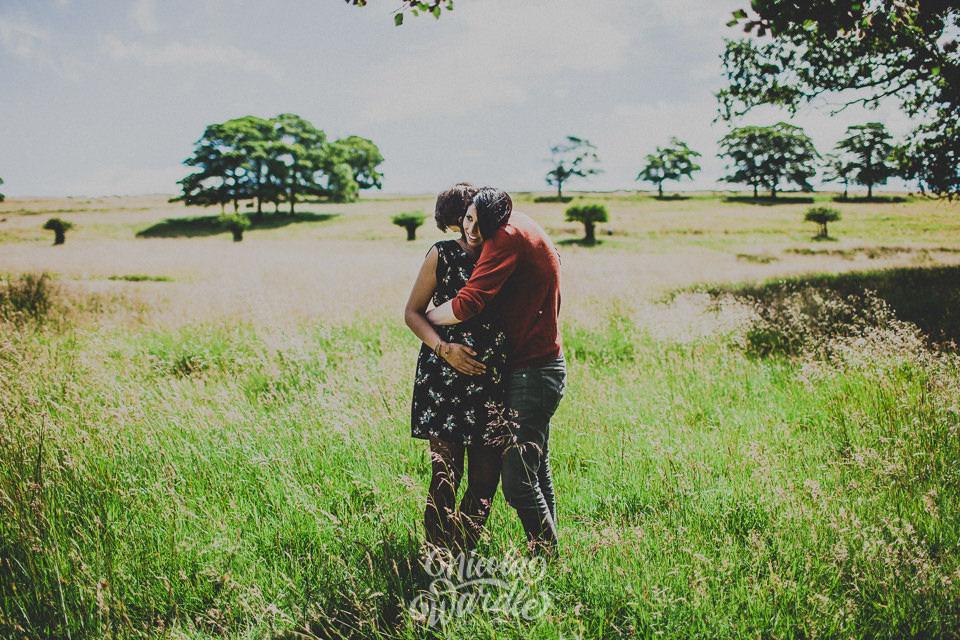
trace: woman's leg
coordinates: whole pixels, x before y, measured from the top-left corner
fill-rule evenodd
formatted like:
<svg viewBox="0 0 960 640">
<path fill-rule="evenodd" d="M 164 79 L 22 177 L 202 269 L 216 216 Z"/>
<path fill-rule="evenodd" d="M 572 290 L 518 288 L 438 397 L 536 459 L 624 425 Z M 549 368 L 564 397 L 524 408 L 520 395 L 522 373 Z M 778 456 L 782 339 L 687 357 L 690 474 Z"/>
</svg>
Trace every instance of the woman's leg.
<svg viewBox="0 0 960 640">
<path fill-rule="evenodd" d="M 483 532 L 490 513 L 500 478 L 503 447 L 499 445 L 472 445 L 467 448 L 467 458 L 468 486 L 459 507 L 459 517 L 465 548 L 470 549 L 474 548 Z"/>
<path fill-rule="evenodd" d="M 455 545 L 456 527 L 455 501 L 457 489 L 463 476 L 464 460 L 464 447 L 435 438 L 430 438 L 430 452 L 432 473 L 424 519 L 427 540 L 432 544 L 439 547 L 450 548 Z"/>
</svg>

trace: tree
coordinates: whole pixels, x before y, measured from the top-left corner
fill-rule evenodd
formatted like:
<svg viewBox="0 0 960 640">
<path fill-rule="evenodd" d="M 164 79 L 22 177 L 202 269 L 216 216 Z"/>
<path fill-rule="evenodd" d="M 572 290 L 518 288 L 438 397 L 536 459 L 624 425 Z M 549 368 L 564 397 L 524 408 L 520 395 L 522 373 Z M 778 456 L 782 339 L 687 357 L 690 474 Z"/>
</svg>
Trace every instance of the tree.
<svg viewBox="0 0 960 640">
<path fill-rule="evenodd" d="M 308 195 L 325 195 L 321 186 L 318 182 L 318 174 L 322 169 L 325 158 L 326 146 L 326 135 L 304 119 L 294 114 L 282 114 L 273 119 L 276 138 L 274 164 L 280 187 L 290 205 L 290 215 L 294 215 L 297 198 Z"/>
<path fill-rule="evenodd" d="M 579 222 L 584 225 L 585 231 L 584 243 L 589 244 L 595 244 L 595 224 L 602 222 L 607 222 L 609 218 L 607 210 L 604 205 L 594 204 L 587 205 L 578 205 L 567 208 L 565 215 L 566 221 Z"/>
<path fill-rule="evenodd" d="M 852 178 L 854 182 L 868 188 L 867 198 L 872 198 L 873 184 L 886 184 L 888 178 L 896 174 L 898 169 L 892 164 L 893 145 L 889 142 L 892 138 L 882 123 L 874 122 L 863 125 L 856 125 L 846 128 L 847 137 L 838 142 L 836 148 L 847 152 L 856 158 Z"/>
<path fill-rule="evenodd" d="M 669 143 L 673 146 L 664 148 L 657 147 L 656 154 L 647 154 L 647 164 L 636 178 L 656 185 L 658 189 L 658 197 L 663 198 L 663 182 L 667 180 L 679 181 L 683 177 L 692 178 L 692 173 L 700 170 L 700 166 L 694 163 L 693 159 L 702 155 L 698 152 L 691 150 L 686 143 L 673 137 Z"/>
<path fill-rule="evenodd" d="M 289 203 L 291 216 L 295 211 L 296 203 L 306 197 L 325 197 L 332 201 L 352 201 L 358 197 L 360 189 L 380 187 L 382 176 L 377 170 L 383 159 L 373 142 L 355 135 L 329 144 L 325 133 L 295 114 L 282 114 L 268 120 L 250 116 L 208 126 L 196 146 L 194 155 L 183 163 L 199 170 L 178 181 L 184 193 L 171 201 L 182 201 L 186 204 L 206 206 L 219 203 L 223 211 L 226 203 L 232 201 L 234 213 L 238 212 L 240 200 L 256 199 L 256 216 L 261 217 L 263 202 L 273 202 L 278 212 L 281 199 Z"/>
<path fill-rule="evenodd" d="M 407 241 L 413 241 L 416 239 L 416 229 L 423 224 L 426 215 L 416 212 L 408 212 L 394 216 L 392 219 L 393 224 L 405 228 L 407 232 Z"/>
<path fill-rule="evenodd" d="M 381 188 L 383 176 L 376 169 L 384 160 L 377 146 L 370 140 L 357 136 L 351 136 L 344 139 L 338 140 L 333 144 L 333 149 L 340 160 L 351 168 L 354 178 L 360 189 Z"/>
<path fill-rule="evenodd" d="M 901 155 L 905 178 L 916 180 L 922 191 L 951 198 L 960 194 L 960 50 L 955 31 L 960 23 L 960 3 L 948 0 L 913 1 L 895 0 L 814 0 L 806 3 L 793 0 L 754 0 L 749 10 L 736 11 L 731 25 L 741 25 L 746 32 L 762 36 L 770 32 L 769 41 L 736 40 L 727 42 L 723 60 L 728 86 L 718 93 L 722 117 L 728 119 L 739 116 L 760 105 L 778 105 L 794 113 L 800 106 L 828 96 L 841 101 L 840 109 L 856 103 L 872 107 L 887 99 L 897 100 L 905 113 L 921 122 L 912 132 Z"/>
<path fill-rule="evenodd" d="M 596 147 L 587 140 L 572 136 L 567 136 L 566 141 L 551 148 L 553 169 L 546 174 L 546 184 L 557 186 L 557 198 L 562 199 L 562 185 L 572 177 L 579 177 L 586 178 L 591 175 L 602 173 L 600 169 L 594 167 L 599 161 L 595 151 Z"/>
<path fill-rule="evenodd" d="M 223 213 L 217 218 L 217 222 L 232 233 L 234 242 L 241 242 L 243 239 L 243 232 L 251 226 L 251 221 L 247 216 L 236 213 L 230 214 Z"/>
<path fill-rule="evenodd" d="M 820 206 L 811 208 L 805 213 L 804 220 L 814 222 L 818 225 L 819 232 L 814 239 L 828 239 L 827 223 L 836 221 L 840 219 L 840 213 L 836 209 Z"/>
<path fill-rule="evenodd" d="M 846 154 L 829 154 L 824 157 L 824 180 L 828 182 L 841 182 L 844 186 L 843 200 L 848 199 L 848 187 L 856 168 L 856 162 Z"/>
<path fill-rule="evenodd" d="M 54 217 L 47 220 L 42 229 L 54 231 L 55 235 L 54 245 L 61 245 L 65 244 L 65 236 L 66 232 L 74 227 L 74 224 L 58 217 Z"/>
<path fill-rule="evenodd" d="M 0 202 L 2 202 L 6 199 L 5 198 L 4 194 L 0 193 Z M 0 178 L 0 185 L 2 185 L 4 181 L 2 180 L 4 179 Z"/>
<path fill-rule="evenodd" d="M 758 198 L 758 188 L 770 189 L 770 198 L 775 198 L 780 182 L 792 182 L 804 190 L 812 189 L 808 180 L 816 173 L 815 162 L 819 157 L 809 137 L 805 135 L 800 127 L 783 123 L 769 127 L 748 126 L 736 129 L 720 140 L 721 156 L 730 158 L 737 169 L 734 173 L 723 178 L 725 182 L 745 184 L 753 187 L 754 199 Z"/>
<path fill-rule="evenodd" d="M 250 188 L 252 169 L 247 157 L 254 133 L 248 129 L 244 119 L 236 119 L 220 124 L 209 125 L 201 138 L 197 141 L 194 155 L 183 162 L 188 166 L 199 167 L 199 171 L 189 175 L 177 182 L 181 185 L 183 195 L 171 200 L 182 201 L 187 205 L 207 206 L 220 203 L 222 211 L 227 202 L 233 202 L 235 213 L 239 208 L 239 201 L 253 197 Z"/>
<path fill-rule="evenodd" d="M 357 198 L 360 189 L 381 188 L 382 175 L 376 169 L 384 161 L 376 145 L 369 140 L 356 136 L 352 136 L 345 139 L 338 140 L 330 145 L 323 162 L 323 170 L 327 178 L 327 194 L 330 199 L 336 201 L 351 201 Z"/>
</svg>

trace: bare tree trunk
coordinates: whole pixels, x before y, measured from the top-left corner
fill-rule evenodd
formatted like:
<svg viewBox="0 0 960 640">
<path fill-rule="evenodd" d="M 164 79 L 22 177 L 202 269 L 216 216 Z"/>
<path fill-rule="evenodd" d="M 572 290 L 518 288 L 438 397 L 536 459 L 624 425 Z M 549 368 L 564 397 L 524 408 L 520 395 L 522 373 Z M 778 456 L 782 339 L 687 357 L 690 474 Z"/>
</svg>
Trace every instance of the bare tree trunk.
<svg viewBox="0 0 960 640">
<path fill-rule="evenodd" d="M 584 241 L 588 244 L 595 244 L 595 224 L 591 222 L 584 222 L 585 230 L 585 236 Z"/>
</svg>

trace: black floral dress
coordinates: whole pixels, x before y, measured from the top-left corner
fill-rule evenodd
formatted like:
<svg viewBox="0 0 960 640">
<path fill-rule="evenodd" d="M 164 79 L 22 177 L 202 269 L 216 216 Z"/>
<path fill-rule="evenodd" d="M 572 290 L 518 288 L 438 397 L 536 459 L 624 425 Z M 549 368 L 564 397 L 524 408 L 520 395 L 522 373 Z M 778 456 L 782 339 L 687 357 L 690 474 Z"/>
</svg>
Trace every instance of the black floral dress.
<svg viewBox="0 0 960 640">
<path fill-rule="evenodd" d="M 466 445 L 498 442 L 502 435 L 505 389 L 507 339 L 496 306 L 492 303 L 473 319 L 454 325 L 436 327 L 441 339 L 447 342 L 467 345 L 477 352 L 476 358 L 486 365 L 486 371 L 479 375 L 466 375 L 457 371 L 427 345 L 422 346 L 418 358 L 411 413 L 412 437 L 420 438 L 436 437 L 447 442 Z M 453 298 L 465 284 L 476 264 L 455 239 L 436 243 L 438 258 L 436 271 L 437 285 L 432 301 L 436 307 Z"/>
</svg>

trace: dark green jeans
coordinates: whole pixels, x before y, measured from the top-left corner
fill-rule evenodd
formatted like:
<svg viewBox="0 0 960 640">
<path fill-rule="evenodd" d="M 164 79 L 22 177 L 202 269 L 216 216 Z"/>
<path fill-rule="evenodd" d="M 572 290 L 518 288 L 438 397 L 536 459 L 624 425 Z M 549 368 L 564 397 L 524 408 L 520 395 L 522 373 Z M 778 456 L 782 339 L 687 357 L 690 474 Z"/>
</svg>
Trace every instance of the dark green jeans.
<svg viewBox="0 0 960 640">
<path fill-rule="evenodd" d="M 566 378 L 566 364 L 562 355 L 555 360 L 542 366 L 515 370 L 511 373 L 508 384 L 508 407 L 516 412 L 511 429 L 514 440 L 504 452 L 502 474 L 503 494 L 509 505 L 516 510 L 530 543 L 537 552 L 554 553 L 557 547 L 556 524 L 556 504 L 549 461 L 550 422 L 563 396 Z"/>
</svg>

